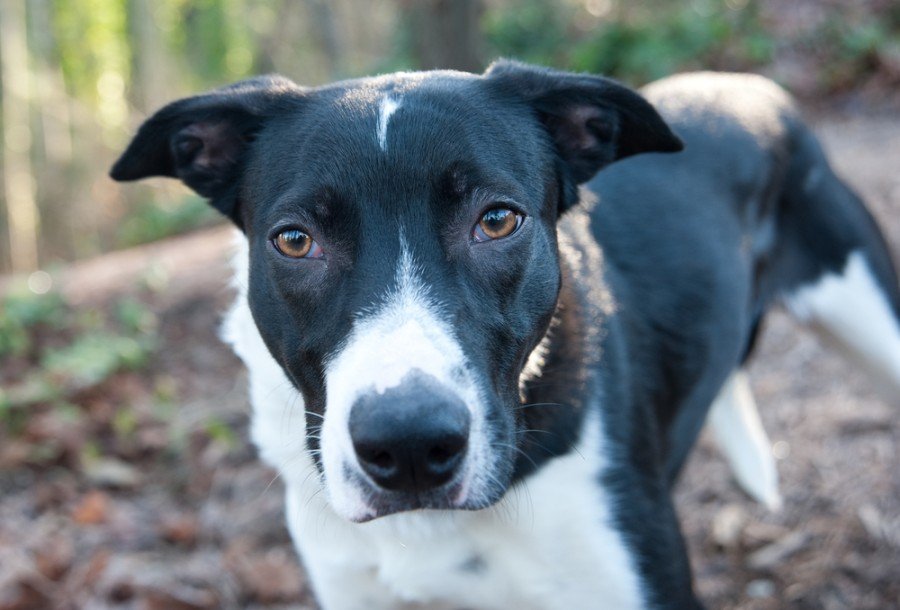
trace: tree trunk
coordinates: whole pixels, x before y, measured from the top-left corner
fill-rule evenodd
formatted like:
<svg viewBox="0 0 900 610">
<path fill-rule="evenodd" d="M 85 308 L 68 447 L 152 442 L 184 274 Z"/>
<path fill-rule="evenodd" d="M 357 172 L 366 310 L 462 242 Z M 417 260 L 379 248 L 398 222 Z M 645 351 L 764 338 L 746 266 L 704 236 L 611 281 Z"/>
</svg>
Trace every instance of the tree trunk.
<svg viewBox="0 0 900 610">
<path fill-rule="evenodd" d="M 31 64 L 30 96 L 33 132 L 31 158 L 33 170 L 37 175 L 52 176 L 52 180 L 37 180 L 36 195 L 40 216 L 39 253 L 43 261 L 68 257 L 83 238 L 75 223 L 79 212 L 73 204 L 71 195 L 76 188 L 72 178 L 72 158 L 73 150 L 69 104 L 64 79 L 59 61 L 59 50 L 54 39 L 51 0 L 28 0 L 28 42 Z"/>
<path fill-rule="evenodd" d="M 35 188 L 30 160 L 31 142 L 31 132 L 29 122 L 29 82 L 25 3 L 0 1 L 0 75 L 3 87 L 2 109 L 3 129 L 3 173 L 4 192 L 9 234 L 9 258 L 11 269 L 17 272 L 35 270 L 38 265 L 38 236 L 39 216 L 35 196 Z"/>
<path fill-rule="evenodd" d="M 171 71 L 169 70 L 168 51 L 162 39 L 162 34 L 154 18 L 151 0 L 129 0 L 129 29 L 133 37 L 132 48 L 133 55 L 132 64 L 132 101 L 144 115 L 153 112 L 169 101 L 174 94 L 180 93 L 177 86 L 173 86 Z"/>
<path fill-rule="evenodd" d="M 310 15 L 317 43 L 327 63 L 327 69 L 330 79 L 346 77 L 344 63 L 345 51 L 332 7 L 327 0 L 307 0 Z"/>
<path fill-rule="evenodd" d="M 451 69 L 475 72 L 481 72 L 484 67 L 484 43 L 479 22 L 483 13 L 483 0 L 400 0 L 399 5 L 404 12 L 406 25 L 409 29 L 414 59 L 420 69 Z"/>
</svg>

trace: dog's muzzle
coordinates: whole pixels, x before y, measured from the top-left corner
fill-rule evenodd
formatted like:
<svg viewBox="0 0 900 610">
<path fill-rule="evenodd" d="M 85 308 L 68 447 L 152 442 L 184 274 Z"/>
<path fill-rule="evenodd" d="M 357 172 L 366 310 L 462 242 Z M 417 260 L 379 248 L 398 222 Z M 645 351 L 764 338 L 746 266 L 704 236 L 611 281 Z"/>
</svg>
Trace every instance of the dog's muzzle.
<svg viewBox="0 0 900 610">
<path fill-rule="evenodd" d="M 470 413 L 464 402 L 454 393 L 427 375 L 417 375 L 382 393 L 374 392 L 361 396 L 352 407 L 349 422 L 350 435 L 359 465 L 375 485 L 382 490 L 415 497 L 438 490 L 456 479 L 467 452 L 469 441 Z"/>
</svg>

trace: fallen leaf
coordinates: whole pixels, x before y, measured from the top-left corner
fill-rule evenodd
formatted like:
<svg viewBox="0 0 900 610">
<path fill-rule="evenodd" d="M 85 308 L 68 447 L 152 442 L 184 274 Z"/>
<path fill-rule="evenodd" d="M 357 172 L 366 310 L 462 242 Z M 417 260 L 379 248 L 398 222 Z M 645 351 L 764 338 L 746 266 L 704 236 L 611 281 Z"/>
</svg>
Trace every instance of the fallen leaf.
<svg viewBox="0 0 900 610">
<path fill-rule="evenodd" d="M 142 596 L 142 603 L 140 607 L 144 610 L 209 610 L 218 607 L 218 599 L 212 591 L 186 586 L 173 590 L 161 590 L 153 589 L 145 591 Z"/>
<path fill-rule="evenodd" d="M 92 490 L 85 495 L 73 511 L 72 516 L 73 520 L 80 525 L 94 525 L 102 523 L 106 521 L 108 517 L 110 501 L 107 494 L 98 490 Z"/>
<path fill-rule="evenodd" d="M 194 515 L 188 514 L 179 514 L 165 517 L 160 526 L 160 530 L 162 535 L 167 541 L 189 547 L 196 544 L 200 528 L 198 520 Z"/>
</svg>

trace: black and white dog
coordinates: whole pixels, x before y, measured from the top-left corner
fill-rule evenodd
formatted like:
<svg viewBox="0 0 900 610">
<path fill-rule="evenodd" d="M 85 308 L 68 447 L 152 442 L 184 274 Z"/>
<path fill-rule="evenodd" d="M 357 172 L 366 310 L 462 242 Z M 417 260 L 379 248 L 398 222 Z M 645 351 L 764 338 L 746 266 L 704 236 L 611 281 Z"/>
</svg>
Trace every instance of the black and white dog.
<svg viewBox="0 0 900 610">
<path fill-rule="evenodd" d="M 254 441 L 286 481 L 288 525 L 322 606 L 329 610 L 417 608 L 499 610 L 698 608 L 670 489 L 709 412 L 741 484 L 770 506 L 779 502 L 773 462 L 742 370 L 765 312 L 777 302 L 834 336 L 896 392 L 900 386 L 900 290 L 888 250 L 870 214 L 833 171 L 784 92 L 761 77 L 713 74 L 682 75 L 649 85 L 640 95 L 610 80 L 500 61 L 480 75 L 451 72 L 402 73 L 304 89 L 281 77 L 262 77 L 174 103 L 147 120 L 111 173 L 119 181 L 157 175 L 178 177 L 233 221 L 244 233 L 237 262 L 238 298 L 225 323 L 225 335 L 250 370 Z"/>
</svg>

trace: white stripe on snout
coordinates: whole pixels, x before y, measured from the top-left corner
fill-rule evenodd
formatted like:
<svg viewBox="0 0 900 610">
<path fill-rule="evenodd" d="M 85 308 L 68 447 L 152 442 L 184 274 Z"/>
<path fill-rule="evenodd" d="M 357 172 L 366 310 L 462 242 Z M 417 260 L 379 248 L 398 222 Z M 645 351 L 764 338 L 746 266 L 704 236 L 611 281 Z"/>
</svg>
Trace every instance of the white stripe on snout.
<svg viewBox="0 0 900 610">
<path fill-rule="evenodd" d="M 381 99 L 379 106 L 379 111 L 376 130 L 376 135 L 379 146 L 383 152 L 387 150 L 387 132 L 389 121 L 391 117 L 401 105 L 402 99 L 395 99 L 388 94 Z"/>
<path fill-rule="evenodd" d="M 441 310 L 430 298 L 417 272 L 411 253 L 401 236 L 402 252 L 396 274 L 396 288 L 378 309 L 357 319 L 346 345 L 326 366 L 326 408 L 322 434 L 322 457 L 327 491 L 332 505 L 338 513 L 349 519 L 364 518 L 370 511 L 357 488 L 346 479 L 346 466 L 361 474 L 349 432 L 349 416 L 353 404 L 367 392 L 382 393 L 400 384 L 409 373 L 416 371 L 430 376 L 460 397 L 470 410 L 472 424 L 464 478 L 469 482 L 480 473 L 488 451 L 485 433 L 482 400 L 477 385 L 469 375 L 464 354 Z M 459 501 L 465 501 L 466 488 Z"/>
</svg>

